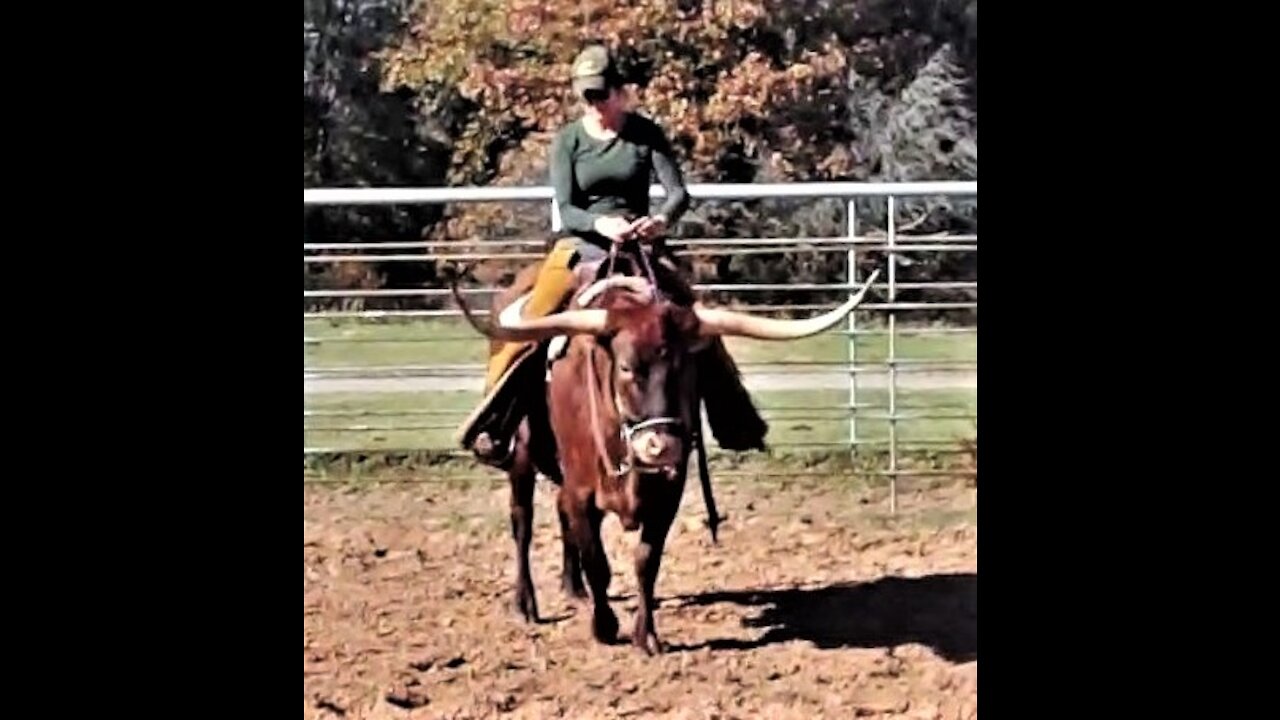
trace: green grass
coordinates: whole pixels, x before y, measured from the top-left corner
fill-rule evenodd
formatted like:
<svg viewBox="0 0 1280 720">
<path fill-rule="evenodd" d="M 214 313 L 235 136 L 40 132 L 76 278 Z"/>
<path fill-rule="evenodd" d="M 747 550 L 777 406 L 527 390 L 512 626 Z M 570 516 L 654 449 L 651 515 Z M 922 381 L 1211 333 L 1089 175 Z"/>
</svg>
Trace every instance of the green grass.
<svg viewBox="0 0 1280 720">
<path fill-rule="evenodd" d="M 359 322 L 319 319 L 304 319 L 304 337 L 318 342 L 304 345 L 304 366 L 309 368 L 366 367 L 447 364 L 482 364 L 486 359 L 488 342 L 458 318 L 426 318 L 403 322 Z M 730 351 L 741 364 L 784 362 L 820 362 L 843 361 L 848 357 L 848 337 L 834 331 L 794 342 L 773 342 L 735 338 L 726 340 Z M 970 361 L 976 360 L 977 333 L 951 333 L 940 335 L 907 335 L 896 338 L 896 353 L 898 358 Z M 888 356 L 888 337 L 884 335 L 857 336 L 856 349 L 858 362 L 882 362 Z"/>
<path fill-rule="evenodd" d="M 478 386 L 473 392 L 322 394 L 306 396 L 307 411 L 367 413 L 356 417 L 306 417 L 304 447 L 337 449 L 339 455 L 316 456 L 303 462 L 307 472 L 326 478 L 333 473 L 378 476 L 388 473 L 427 473 L 435 479 L 476 472 L 469 460 L 452 460 L 438 453 L 459 451 L 451 436 L 480 398 Z M 306 344 L 304 367 L 313 368 L 483 364 L 488 342 L 457 317 L 408 320 L 359 321 L 319 319 L 304 319 L 304 336 L 323 342 Z M 720 472 L 776 470 L 779 462 L 789 468 L 796 460 L 807 470 L 826 468 L 833 472 L 848 472 L 849 457 L 830 453 L 849 440 L 848 394 L 840 390 L 757 392 L 754 397 L 770 425 L 768 441 L 775 452 L 771 458 L 719 453 L 714 441 L 709 442 L 713 466 Z M 799 341 L 779 343 L 732 338 L 727 342 L 735 358 L 744 366 L 777 362 L 844 362 L 848 356 L 848 337 L 836 331 Z M 896 350 L 898 358 L 937 360 L 976 361 L 976 333 L 898 336 Z M 976 415 L 976 392 L 960 390 L 899 390 L 899 412 Z M 901 442 L 924 438 L 972 438 L 977 434 L 973 421 L 962 419 L 902 419 L 896 426 Z M 886 413 L 887 391 L 862 389 L 858 403 L 876 406 L 860 410 L 858 433 L 861 439 L 882 440 L 888 437 L 889 421 L 866 416 Z M 858 363 L 881 363 L 888 354 L 888 338 L 883 335 L 857 337 Z M 883 460 L 865 455 L 854 464 L 883 469 Z M 795 443 L 827 444 L 831 447 L 794 448 Z M 410 416 L 387 416 L 396 412 L 430 413 Z M 900 454 L 903 463 L 915 462 Z M 341 426 L 362 426 L 344 431 Z"/>
<path fill-rule="evenodd" d="M 420 393 L 321 394 L 306 396 L 306 410 L 316 412 L 358 412 L 362 413 L 429 412 L 434 414 L 395 417 L 374 415 L 355 417 L 305 417 L 304 446 L 309 447 L 375 449 L 379 448 L 448 450 L 456 448 L 451 438 L 456 428 L 480 399 L 480 392 L 424 392 Z M 332 430 L 339 426 L 366 426 L 363 430 Z M 414 429 L 390 429 L 396 426 L 415 426 Z"/>
<path fill-rule="evenodd" d="M 308 342 L 304 347 L 304 367 L 387 366 L 484 363 L 487 354 L 488 340 L 478 334 L 459 318 L 422 318 L 407 322 L 359 322 L 304 319 L 304 338 L 322 341 L 318 344 Z"/>
<path fill-rule="evenodd" d="M 304 434 L 304 446 L 343 449 L 394 449 L 455 450 L 451 435 L 480 398 L 479 392 L 431 392 L 423 393 L 351 394 L 323 394 L 307 396 L 306 409 L 315 412 L 358 412 L 363 413 L 432 412 L 428 415 L 393 417 L 373 414 L 359 417 L 308 417 Z M 850 436 L 846 394 L 840 391 L 816 391 L 759 392 L 755 396 L 758 405 L 771 427 L 768 442 L 775 447 L 799 443 L 844 443 Z M 899 413 L 976 415 L 976 392 L 971 390 L 898 390 Z M 973 421 L 963 419 L 906 419 L 898 421 L 898 439 L 904 441 L 932 438 L 965 438 L 975 436 Z M 865 439 L 887 439 L 890 421 L 863 417 L 858 420 L 858 437 Z M 858 401 L 878 406 L 859 410 L 860 415 L 887 414 L 887 390 L 860 390 Z M 354 430 L 339 430 L 340 426 L 364 426 Z M 398 429 L 394 426 L 415 426 L 410 429 Z"/>
</svg>

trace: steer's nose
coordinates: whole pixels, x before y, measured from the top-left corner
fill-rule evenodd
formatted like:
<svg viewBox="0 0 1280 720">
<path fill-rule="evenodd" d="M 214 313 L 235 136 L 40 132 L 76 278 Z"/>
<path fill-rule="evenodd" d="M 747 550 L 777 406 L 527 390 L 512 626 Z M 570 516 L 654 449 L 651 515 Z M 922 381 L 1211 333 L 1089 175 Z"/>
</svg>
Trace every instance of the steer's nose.
<svg viewBox="0 0 1280 720">
<path fill-rule="evenodd" d="M 664 433 L 649 431 L 641 434 L 633 439 L 633 449 L 640 461 L 646 464 L 655 465 L 663 464 L 670 461 L 673 455 L 678 453 L 679 446 L 675 439 Z"/>
<path fill-rule="evenodd" d="M 655 433 L 649 436 L 646 443 L 646 449 L 648 455 L 655 458 L 661 456 L 666 447 L 667 443 L 663 437 Z"/>
</svg>

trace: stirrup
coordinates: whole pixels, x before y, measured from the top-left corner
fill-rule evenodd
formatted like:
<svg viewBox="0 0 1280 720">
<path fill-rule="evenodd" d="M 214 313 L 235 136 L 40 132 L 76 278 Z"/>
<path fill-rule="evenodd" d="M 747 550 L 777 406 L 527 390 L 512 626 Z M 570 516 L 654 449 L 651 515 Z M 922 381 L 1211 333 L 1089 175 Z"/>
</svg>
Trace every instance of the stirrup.
<svg viewBox="0 0 1280 720">
<path fill-rule="evenodd" d="M 500 445 L 492 440 L 489 431 L 481 431 L 472 444 L 471 451 L 478 461 L 496 468 L 503 469 L 508 466 L 514 455 L 516 437 L 514 434 L 506 441 L 504 449 L 499 453 Z"/>
</svg>

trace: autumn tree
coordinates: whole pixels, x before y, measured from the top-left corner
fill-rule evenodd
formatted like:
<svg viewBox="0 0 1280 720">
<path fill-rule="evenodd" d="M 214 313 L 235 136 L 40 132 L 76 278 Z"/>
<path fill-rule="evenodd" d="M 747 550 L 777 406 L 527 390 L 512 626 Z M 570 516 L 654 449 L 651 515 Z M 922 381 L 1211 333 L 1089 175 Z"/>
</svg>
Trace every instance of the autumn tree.
<svg viewBox="0 0 1280 720">
<path fill-rule="evenodd" d="M 719 182 L 976 179 L 976 0 L 628 0 L 430 0 L 410 6 L 402 27 L 387 45 L 368 54 L 365 67 L 378 67 L 381 98 L 400 98 L 412 119 L 404 125 L 442 152 L 437 181 L 452 185 L 527 185 L 547 182 L 547 153 L 553 134 L 580 111 L 568 92 L 568 64 L 586 41 L 602 41 L 614 49 L 636 106 L 663 125 L 681 155 L 690 181 Z M 845 232 L 844 204 L 838 200 L 696 202 L 676 232 L 683 237 L 830 237 Z M 542 203 L 447 206 L 438 223 L 423 222 L 428 239 L 463 249 L 490 242 L 524 252 L 541 250 L 549 238 L 549 208 Z M 809 282 L 839 281 L 847 272 L 843 253 L 795 252 L 704 260 L 696 265 L 704 279 L 769 281 L 780 277 Z M 898 220 L 923 232 L 976 230 L 976 203 L 902 202 Z M 951 255 L 913 259 L 899 277 L 926 272 L 930 279 L 965 276 L 975 268 Z M 886 225 L 882 200 L 859 203 L 859 223 L 868 232 Z M 495 263 L 486 281 L 500 280 L 515 263 Z M 808 298 L 822 303 L 836 297 L 828 292 Z M 884 261 L 868 254 L 867 263 Z"/>
<path fill-rule="evenodd" d="M 405 0 L 305 0 L 304 5 L 304 187 L 418 186 L 443 184 L 449 147 L 427 131 L 416 103 L 416 95 L 406 89 L 383 91 L 380 82 L 381 68 L 374 53 L 394 40 L 403 27 L 410 3 Z M 422 231 L 439 219 L 439 207 L 421 206 L 336 206 L 304 209 L 304 236 L 308 242 L 325 243 L 420 240 Z M 433 267 L 427 263 L 364 263 L 310 264 L 304 269 L 304 289 L 362 288 L 421 284 L 431 279 Z M 360 308 L 364 301 L 350 299 L 343 304 Z M 334 304 L 310 302 L 309 307 Z"/>
</svg>

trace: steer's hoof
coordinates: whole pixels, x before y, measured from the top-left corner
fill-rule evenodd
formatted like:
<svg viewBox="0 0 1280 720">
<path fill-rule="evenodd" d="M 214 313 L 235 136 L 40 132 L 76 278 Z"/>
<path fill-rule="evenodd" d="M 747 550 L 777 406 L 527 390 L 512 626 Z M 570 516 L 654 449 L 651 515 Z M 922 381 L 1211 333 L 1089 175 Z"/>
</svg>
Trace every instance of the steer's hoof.
<svg viewBox="0 0 1280 720">
<path fill-rule="evenodd" d="M 612 644 L 616 642 L 619 625 L 616 615 L 610 610 L 595 612 L 593 619 L 593 633 L 596 640 L 604 644 Z"/>
</svg>

